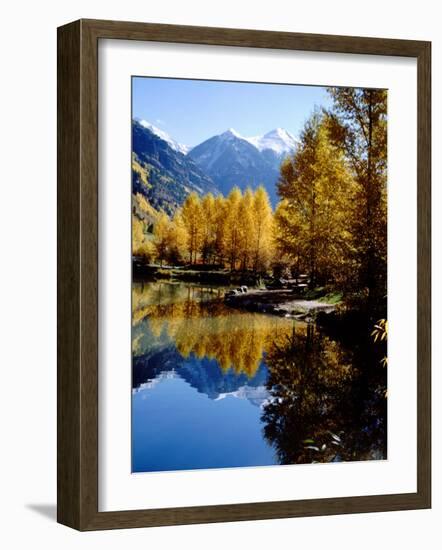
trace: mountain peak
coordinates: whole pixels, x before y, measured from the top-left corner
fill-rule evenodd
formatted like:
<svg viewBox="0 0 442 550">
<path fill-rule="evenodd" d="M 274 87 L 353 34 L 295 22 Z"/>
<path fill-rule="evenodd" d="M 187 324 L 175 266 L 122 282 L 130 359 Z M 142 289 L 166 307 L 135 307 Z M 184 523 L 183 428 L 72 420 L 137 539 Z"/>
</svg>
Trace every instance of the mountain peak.
<svg viewBox="0 0 442 550">
<path fill-rule="evenodd" d="M 168 143 L 171 148 L 183 154 L 187 154 L 190 148 L 187 146 L 180 143 L 175 140 L 168 134 L 151 123 L 145 120 L 138 120 L 139 124 L 150 131 L 164 141 Z"/>
<path fill-rule="evenodd" d="M 240 139 L 244 139 L 234 128 L 230 128 L 220 135 L 228 137 L 232 136 Z"/>
<path fill-rule="evenodd" d="M 297 142 L 296 138 L 285 129 L 279 127 L 270 131 L 263 135 L 247 138 L 248 141 L 252 144 L 260 151 L 271 150 L 279 156 L 285 155 L 292 152 L 296 148 Z"/>
<path fill-rule="evenodd" d="M 228 141 L 234 138 L 247 142 L 252 145 L 261 152 L 267 150 L 271 150 L 279 157 L 284 156 L 294 151 L 297 144 L 296 138 L 286 130 L 284 128 L 278 127 L 262 135 L 250 137 L 245 137 L 243 136 L 233 128 L 230 128 L 218 136 Z"/>
<path fill-rule="evenodd" d="M 277 136 L 283 139 L 287 138 L 288 137 L 294 139 L 288 131 L 282 128 L 278 127 L 268 132 L 263 136 L 266 137 L 270 137 Z"/>
</svg>

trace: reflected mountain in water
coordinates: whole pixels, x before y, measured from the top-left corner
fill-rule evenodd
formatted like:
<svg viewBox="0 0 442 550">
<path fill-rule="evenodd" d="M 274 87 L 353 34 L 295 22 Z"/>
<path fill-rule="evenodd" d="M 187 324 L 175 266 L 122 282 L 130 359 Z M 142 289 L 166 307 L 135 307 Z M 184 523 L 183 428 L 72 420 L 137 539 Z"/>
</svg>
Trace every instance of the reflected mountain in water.
<svg viewBox="0 0 442 550">
<path fill-rule="evenodd" d="M 133 361 L 133 384 L 134 392 L 151 386 L 155 380 L 170 376 L 178 376 L 199 392 L 205 394 L 211 399 L 221 399 L 229 395 L 240 398 L 245 398 L 256 405 L 261 406 L 266 400 L 269 395 L 265 386 L 268 376 L 267 368 L 263 363 L 258 367 L 254 375 L 250 377 L 243 373 L 236 373 L 233 369 L 223 372 L 216 359 L 198 358 L 192 353 L 185 359 L 174 346 L 170 346 L 151 354 L 135 357 Z"/>
<path fill-rule="evenodd" d="M 133 370 L 133 424 L 132 436 L 133 470 L 138 472 L 164 470 L 385 459 L 387 455 L 387 421 L 386 372 L 377 348 L 373 346 L 368 331 L 355 337 L 347 333 L 345 345 L 316 326 L 268 315 L 231 310 L 224 305 L 220 289 L 210 289 L 183 284 L 151 283 L 133 285 L 133 319 L 132 336 Z"/>
</svg>

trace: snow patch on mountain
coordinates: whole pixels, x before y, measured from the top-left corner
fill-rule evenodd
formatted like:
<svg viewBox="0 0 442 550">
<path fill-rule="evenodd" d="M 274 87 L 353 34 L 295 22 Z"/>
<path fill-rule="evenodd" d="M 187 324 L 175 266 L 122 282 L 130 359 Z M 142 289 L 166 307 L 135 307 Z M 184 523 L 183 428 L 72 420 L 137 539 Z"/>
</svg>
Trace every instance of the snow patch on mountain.
<svg viewBox="0 0 442 550">
<path fill-rule="evenodd" d="M 190 148 L 189 146 L 180 143 L 175 140 L 168 134 L 162 130 L 145 120 L 139 120 L 139 123 L 144 127 L 148 129 L 157 136 L 161 139 L 169 144 L 171 148 L 185 155 L 189 152 Z"/>
<path fill-rule="evenodd" d="M 257 136 L 245 138 L 248 142 L 255 146 L 259 151 L 270 150 L 274 151 L 279 156 L 285 155 L 294 151 L 298 143 L 295 137 L 283 128 L 277 128 L 261 136 Z"/>
<path fill-rule="evenodd" d="M 227 138 L 226 139 L 232 138 L 230 137 L 235 137 L 240 139 L 244 139 L 244 137 L 237 132 L 234 128 L 230 128 L 220 136 Z"/>
<path fill-rule="evenodd" d="M 270 150 L 280 157 L 290 153 L 294 151 L 298 142 L 295 137 L 286 130 L 282 128 L 277 128 L 263 135 L 248 137 L 243 136 L 233 128 L 229 128 L 228 130 L 218 136 L 221 142 L 235 141 L 236 138 L 247 142 L 252 145 L 261 152 L 266 150 Z M 192 147 L 182 144 L 173 139 L 168 133 L 160 129 L 151 123 L 145 120 L 139 120 L 140 124 L 165 141 L 175 150 L 185 155 L 192 149 Z"/>
<path fill-rule="evenodd" d="M 213 400 L 219 401 L 229 397 L 240 399 L 245 399 L 249 400 L 252 404 L 262 408 L 265 405 L 269 402 L 270 396 L 268 390 L 265 386 L 259 386 L 255 387 L 244 385 L 245 386 L 240 386 L 237 390 L 229 392 L 221 393 Z"/>
<path fill-rule="evenodd" d="M 271 150 L 279 157 L 284 156 L 294 151 L 298 142 L 295 137 L 286 130 L 282 128 L 277 128 L 263 135 L 248 137 L 243 136 L 233 128 L 229 128 L 228 130 L 221 134 L 219 136 L 223 142 L 239 139 L 248 142 L 261 152 L 267 150 Z"/>
</svg>

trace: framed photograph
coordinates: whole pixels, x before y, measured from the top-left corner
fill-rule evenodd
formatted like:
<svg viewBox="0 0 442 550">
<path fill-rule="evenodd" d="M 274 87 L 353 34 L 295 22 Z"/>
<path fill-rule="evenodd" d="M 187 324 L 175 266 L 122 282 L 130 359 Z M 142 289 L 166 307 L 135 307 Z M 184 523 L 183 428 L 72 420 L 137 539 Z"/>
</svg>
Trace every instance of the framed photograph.
<svg viewBox="0 0 442 550">
<path fill-rule="evenodd" d="M 58 28 L 58 522 L 80 530 L 91 530 L 427 508 L 431 507 L 430 388 L 430 100 L 430 42 L 91 20 L 80 20 Z"/>
</svg>

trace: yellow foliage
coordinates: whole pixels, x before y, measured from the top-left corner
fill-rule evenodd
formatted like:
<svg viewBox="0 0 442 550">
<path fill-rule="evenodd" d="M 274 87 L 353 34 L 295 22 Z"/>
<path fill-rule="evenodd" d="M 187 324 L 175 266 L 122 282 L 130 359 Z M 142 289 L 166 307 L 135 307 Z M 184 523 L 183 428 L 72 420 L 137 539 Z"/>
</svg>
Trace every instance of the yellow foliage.
<svg viewBox="0 0 442 550">
<path fill-rule="evenodd" d="M 158 215 L 158 211 L 153 208 L 148 201 L 142 194 L 138 193 L 136 193 L 134 197 L 137 206 L 141 212 L 150 217 L 151 217 L 153 221 Z"/>
<path fill-rule="evenodd" d="M 138 174 L 142 182 L 146 187 L 150 187 L 150 185 L 148 181 L 148 173 L 146 169 L 147 168 L 142 167 L 140 163 L 138 161 L 137 157 L 134 152 L 132 155 L 132 170 Z"/>
<path fill-rule="evenodd" d="M 134 326 L 147 322 L 151 331 L 157 337 L 164 332 L 172 339 L 181 355 L 186 358 L 192 353 L 201 358 L 206 356 L 217 360 L 223 371 L 233 369 L 238 373 L 244 372 L 250 377 L 255 374 L 263 358 L 264 351 L 270 348 L 274 341 L 289 335 L 293 329 L 293 322 L 282 318 L 254 313 L 234 312 L 224 305 L 222 299 L 205 301 L 197 294 L 202 291 L 197 287 L 187 288 L 183 295 L 171 295 L 162 289 L 162 282 L 145 286 L 133 285 L 133 320 Z M 135 353 L 143 354 L 140 344 L 137 340 L 133 345 Z M 306 326 L 302 323 L 297 323 L 297 330 L 304 331 Z"/>
<path fill-rule="evenodd" d="M 187 233 L 187 247 L 189 254 L 190 263 L 195 263 L 197 258 L 197 254 L 201 244 L 203 231 L 203 215 L 200 197 L 195 192 L 191 192 L 187 197 L 183 205 L 181 214 L 184 226 Z"/>
<path fill-rule="evenodd" d="M 352 274 L 351 251 L 354 244 L 352 238 L 352 215 L 356 189 L 355 184 L 342 151 L 331 143 L 326 125 L 319 115 L 315 115 L 307 122 L 301 137 L 301 143 L 294 156 L 282 163 L 279 190 L 283 200 L 278 206 L 275 216 L 275 241 L 280 252 L 291 257 L 298 270 L 309 273 L 312 284 L 326 282 L 331 279 L 341 283 Z"/>
<path fill-rule="evenodd" d="M 149 239 L 145 231 L 146 227 L 144 222 L 134 215 L 132 215 L 132 251 L 133 255 L 140 256 L 144 257 L 148 262 L 152 259 L 154 255 L 154 247 L 152 243 Z"/>
<path fill-rule="evenodd" d="M 191 265 L 200 262 L 226 264 L 232 269 L 252 270 L 262 272 L 268 269 L 273 253 L 273 216 L 267 192 L 261 186 L 254 192 L 249 188 L 242 194 L 238 187 L 234 187 L 226 199 L 221 195 L 214 197 L 210 192 L 201 198 L 195 193 L 189 194 L 183 204 L 182 208 L 177 210 L 173 218 L 169 219 L 165 213 L 156 214 L 153 233 L 157 259 L 161 261 L 169 258 L 172 262 L 187 257 Z"/>
<path fill-rule="evenodd" d="M 273 215 L 268 195 L 264 188 L 261 185 L 256 191 L 253 200 L 253 228 L 252 251 L 252 259 L 254 271 L 266 271 L 269 265 L 272 255 L 271 247 L 272 243 Z"/>
</svg>

